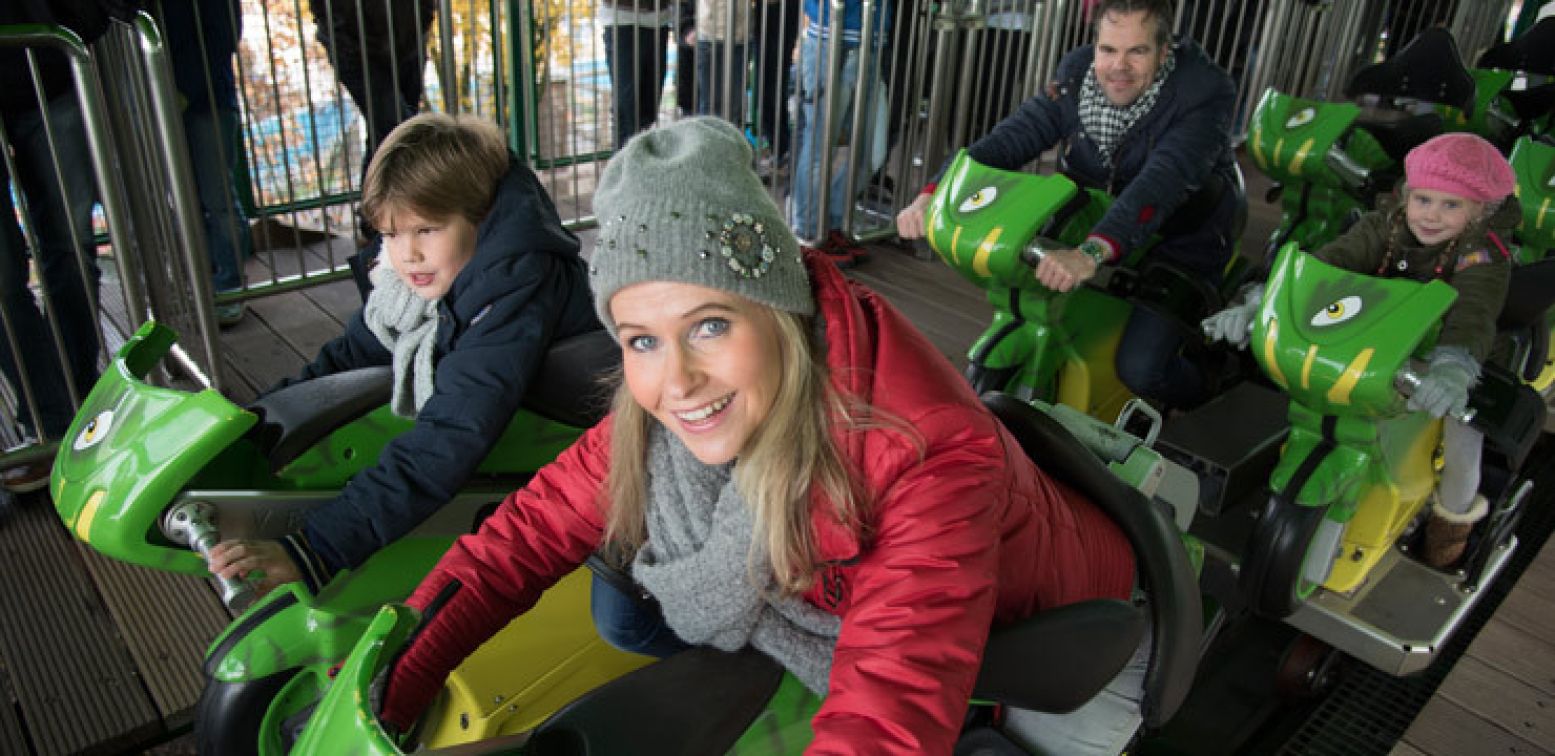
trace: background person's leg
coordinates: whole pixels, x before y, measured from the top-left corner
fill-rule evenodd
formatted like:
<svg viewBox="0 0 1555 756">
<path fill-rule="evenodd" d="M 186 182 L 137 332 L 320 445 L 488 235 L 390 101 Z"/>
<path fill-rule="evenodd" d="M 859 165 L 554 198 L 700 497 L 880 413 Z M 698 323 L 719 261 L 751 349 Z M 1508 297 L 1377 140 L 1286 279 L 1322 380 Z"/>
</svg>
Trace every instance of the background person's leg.
<svg viewBox="0 0 1555 756">
<path fill-rule="evenodd" d="M 42 119 L 12 134 L 17 150 L 18 182 L 25 195 L 38 240 L 37 260 L 40 278 L 48 296 L 49 314 L 60 330 L 77 399 L 83 398 L 97 380 L 100 339 L 95 304 L 100 279 L 92 233 L 92 210 L 96 200 L 96 184 L 81 115 L 73 95 L 56 96 L 49 104 L 47 134 Z M 56 430 L 62 434 L 69 419 Z M 51 342 L 48 354 L 57 353 Z"/>
</svg>

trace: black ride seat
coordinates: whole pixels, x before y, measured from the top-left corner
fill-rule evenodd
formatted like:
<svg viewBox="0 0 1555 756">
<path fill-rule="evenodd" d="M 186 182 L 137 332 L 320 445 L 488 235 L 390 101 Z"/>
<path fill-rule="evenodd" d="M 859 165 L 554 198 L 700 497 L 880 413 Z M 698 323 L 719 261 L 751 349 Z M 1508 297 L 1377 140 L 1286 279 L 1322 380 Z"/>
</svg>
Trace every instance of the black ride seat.
<svg viewBox="0 0 1555 756">
<path fill-rule="evenodd" d="M 261 418 L 247 436 L 267 458 L 272 471 L 279 470 L 336 429 L 389 402 L 393 370 L 384 366 L 348 371 L 290 385 L 258 399 L 247 408 Z M 602 396 L 600 378 L 619 365 L 620 351 L 607 332 L 599 330 L 554 342 L 528 388 L 521 406 L 547 419 L 580 428 L 590 427 L 606 415 L 608 398 Z"/>
<path fill-rule="evenodd" d="M 1515 267 L 1511 276 L 1506 297 L 1497 321 L 1497 331 L 1509 334 L 1514 341 L 1526 342 L 1529 356 L 1525 364 L 1508 366 L 1525 380 L 1533 381 L 1544 368 L 1544 357 L 1549 351 L 1549 330 L 1543 326 L 1544 315 L 1551 306 L 1555 306 L 1555 257 Z"/>
<path fill-rule="evenodd" d="M 1551 82 L 1522 90 L 1511 90 L 1503 92 L 1502 96 L 1511 106 L 1516 117 L 1523 122 L 1531 121 L 1550 113 L 1555 107 L 1555 82 Z"/>
<path fill-rule="evenodd" d="M 1447 105 L 1472 114 L 1476 89 L 1473 77 L 1463 65 L 1454 39 L 1446 29 L 1432 27 L 1423 31 L 1397 54 L 1382 62 L 1361 69 L 1349 81 L 1345 91 L 1345 96 L 1353 99 L 1365 95 L 1376 95 L 1386 100 L 1403 98 Z"/>
<path fill-rule="evenodd" d="M 1525 382 L 1535 379 L 1542 372 L 1550 345 L 1549 331 L 1544 322 L 1545 313 L 1555 304 L 1555 257 L 1514 267 L 1505 301 L 1497 322 L 1497 331 L 1525 347 L 1528 355 L 1525 364 L 1506 366 L 1486 363 L 1480 380 L 1471 393 L 1470 405 L 1475 411 L 1474 426 L 1483 432 L 1489 445 L 1505 459 L 1509 470 L 1519 469 L 1541 434 L 1547 412 L 1543 399 Z"/>
<path fill-rule="evenodd" d="M 1029 404 L 1004 394 L 988 393 L 982 399 L 1044 472 L 1080 491 L 1117 522 L 1134 549 L 1141 586 L 1149 597 L 1154 647 L 1146 675 L 1143 713 L 1146 726 L 1159 727 L 1172 717 L 1189 691 L 1198 662 L 1202 632 L 1202 605 L 1195 574 L 1172 517 L 1138 491 L 1117 478 L 1058 422 Z M 1056 691 L 1045 691 L 1050 677 L 1057 677 L 1057 670 L 1028 664 L 1022 657 L 1026 649 L 1005 659 L 1003 642 L 994 643 L 1002 634 L 1023 632 L 1023 626 L 1037 626 L 1056 647 L 1070 650 L 1065 662 L 1077 674 L 1081 664 L 1097 663 L 1089 674 L 1101 675 L 1103 665 L 1111 668 L 1093 695 L 1125 664 L 1136 643 L 1120 652 L 1121 637 L 1110 638 L 1091 629 L 1095 618 L 1080 607 L 1121 603 L 1117 602 L 1088 602 L 1045 613 L 994 632 L 979 680 L 979 692 L 994 674 L 1018 687 L 999 699 L 1021 706 L 1015 695 L 1037 701 L 1057 697 Z M 1028 652 L 1051 655 L 1050 649 L 1034 648 Z M 1098 607 L 1097 612 L 1117 612 Z"/>
<path fill-rule="evenodd" d="M 1555 75 L 1555 17 L 1545 17 L 1514 40 L 1490 48 L 1482 54 L 1476 65 L 1483 69 L 1496 69 L 1546 75 Z"/>
<path fill-rule="evenodd" d="M 1364 129 L 1375 138 L 1383 150 L 1394 163 L 1401 163 L 1410 150 L 1431 138 L 1445 132 L 1445 121 L 1438 112 L 1406 115 L 1395 112 L 1379 113 L 1365 113 L 1355 121 L 1356 126 Z"/>
</svg>

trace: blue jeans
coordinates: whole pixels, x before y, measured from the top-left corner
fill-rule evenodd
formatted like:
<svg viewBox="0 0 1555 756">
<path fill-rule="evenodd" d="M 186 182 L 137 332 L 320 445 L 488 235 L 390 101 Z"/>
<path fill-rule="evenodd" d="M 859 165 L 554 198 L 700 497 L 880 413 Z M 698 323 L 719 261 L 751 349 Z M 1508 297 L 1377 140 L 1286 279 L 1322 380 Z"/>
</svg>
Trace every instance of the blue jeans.
<svg viewBox="0 0 1555 756">
<path fill-rule="evenodd" d="M 697 93 L 695 111 L 698 115 L 713 115 L 721 117 L 738 126 L 743 126 L 744 110 L 746 95 L 746 74 L 748 67 L 747 46 L 742 43 L 729 43 L 707 40 L 698 40 L 695 47 L 696 64 L 695 77 Z M 725 66 L 726 53 L 733 59 L 729 62 L 732 66 L 732 83 L 726 87 Z M 725 102 L 726 93 L 730 102 Z"/>
<path fill-rule="evenodd" d="M 823 140 L 827 94 L 825 78 L 827 66 L 825 55 L 828 42 L 805 34 L 801 38 L 797 89 L 800 104 L 796 122 L 797 162 L 794 171 L 791 226 L 800 238 L 816 239 L 820 236 L 818 215 L 819 181 L 830 175 L 830 191 L 827 210 L 828 228 L 840 228 L 846 201 L 850 203 L 857 192 L 849 190 L 846 181 L 848 172 L 845 160 L 832 160 L 830 155 L 823 155 L 824 144 L 835 144 L 842 130 L 851 128 L 853 102 L 858 78 L 858 48 L 843 43 L 844 54 L 837 84 L 836 98 L 839 108 L 829 139 Z M 862 167 L 855 178 L 854 187 L 860 187 L 868 177 Z M 857 138 L 866 138 L 874 130 L 867 127 Z M 868 144 L 862 154 L 869 155 Z"/>
<path fill-rule="evenodd" d="M 239 204 L 234 178 L 239 148 L 238 113 L 232 110 L 207 108 L 197 112 L 185 110 L 183 117 L 211 263 L 213 287 L 218 293 L 242 289 L 241 262 L 251 254 L 251 238 L 247 221 Z"/>
<path fill-rule="evenodd" d="M 670 629 L 656 606 L 647 604 L 623 593 L 613 585 L 594 574 L 591 591 L 591 611 L 596 630 L 601 638 L 622 651 L 660 658 L 664 658 L 691 648 Z"/>
<path fill-rule="evenodd" d="M 1118 348 L 1115 364 L 1118 377 L 1134 394 L 1174 409 L 1190 409 L 1209 399 L 1214 386 L 1209 370 L 1219 366 L 1205 366 L 1184 355 L 1188 339 L 1178 322 L 1135 306 L 1126 324 Z M 1222 282 L 1224 268 L 1236 249 L 1230 232 L 1240 205 L 1236 194 L 1227 188 L 1207 216 L 1175 215 L 1161 227 L 1162 241 L 1146 253 L 1147 257 L 1166 261 L 1217 286 Z"/>
<path fill-rule="evenodd" d="M 1135 395 L 1155 401 L 1171 408 L 1190 408 L 1208 399 L 1209 381 L 1203 368 L 1181 354 L 1186 342 L 1178 323 L 1137 305 L 1131 312 L 1119 343 L 1115 364 L 1118 379 Z"/>
<path fill-rule="evenodd" d="M 667 64 L 666 28 L 660 26 L 610 25 L 605 27 L 603 34 L 608 71 L 611 79 L 616 149 L 622 147 L 631 136 L 653 124 L 657 118 L 659 103 L 662 96 Z"/>
<path fill-rule="evenodd" d="M 82 119 L 73 92 L 55 97 L 47 106 L 47 126 L 53 137 L 52 148 L 45 127 L 44 112 L 36 111 L 5 120 L 6 133 L 15 149 L 16 191 L 23 198 L 37 248 L 31 251 L 37 262 L 50 316 L 54 322 L 76 396 L 72 396 L 61 369 L 60 350 L 29 286 L 27 238 L 17 223 L 10 191 L 3 191 L 8 177 L 4 162 L 0 160 L 0 313 L 11 326 L 22 358 L 18 361 L 7 338 L 0 332 L 0 369 L 13 387 L 28 387 L 37 404 L 38 416 L 32 416 L 25 402 L 21 411 L 23 425 L 51 439 L 62 436 L 75 414 L 75 400 L 85 396 L 96 382 L 100 339 L 94 307 L 100 274 L 95 258 L 90 219 L 97 192 Z"/>
</svg>

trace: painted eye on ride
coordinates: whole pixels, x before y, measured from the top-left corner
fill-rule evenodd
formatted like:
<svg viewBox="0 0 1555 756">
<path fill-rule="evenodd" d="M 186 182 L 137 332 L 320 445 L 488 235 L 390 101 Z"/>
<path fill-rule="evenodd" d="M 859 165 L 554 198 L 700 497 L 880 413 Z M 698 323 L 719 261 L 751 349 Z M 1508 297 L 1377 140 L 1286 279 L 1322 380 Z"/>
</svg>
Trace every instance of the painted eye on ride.
<svg viewBox="0 0 1555 756">
<path fill-rule="evenodd" d="M 993 186 L 986 186 L 963 200 L 958 209 L 962 213 L 970 213 L 981 209 L 989 205 L 997 198 L 998 192 L 997 188 Z"/>
<path fill-rule="evenodd" d="M 89 421 L 73 444 L 73 448 L 77 451 L 83 451 L 96 445 L 102 441 L 111 430 L 114 416 L 113 410 L 104 410 Z"/>
<path fill-rule="evenodd" d="M 1359 314 L 1362 309 L 1362 301 L 1359 296 L 1351 295 L 1342 298 L 1331 303 L 1316 313 L 1311 320 L 1311 325 L 1321 327 L 1335 325 L 1347 321 Z"/>
<path fill-rule="evenodd" d="M 1309 107 L 1301 110 L 1294 114 L 1286 121 L 1286 129 L 1294 129 L 1305 125 L 1312 122 L 1316 116 L 1315 108 Z"/>
</svg>

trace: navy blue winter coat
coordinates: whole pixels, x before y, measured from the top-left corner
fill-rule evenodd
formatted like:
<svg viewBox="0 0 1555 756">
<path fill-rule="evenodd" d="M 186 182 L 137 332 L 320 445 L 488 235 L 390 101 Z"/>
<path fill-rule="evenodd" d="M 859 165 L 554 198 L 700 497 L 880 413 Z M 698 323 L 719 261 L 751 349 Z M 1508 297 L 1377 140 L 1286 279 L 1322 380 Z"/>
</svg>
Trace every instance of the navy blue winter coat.
<svg viewBox="0 0 1555 756">
<path fill-rule="evenodd" d="M 336 499 L 310 513 L 300 535 L 282 540 L 314 589 L 337 570 L 358 565 L 375 551 L 407 533 L 451 499 L 482 461 L 511 420 L 549 345 L 555 340 L 602 328 L 596 317 L 578 239 L 563 227 L 552 201 L 531 170 L 514 159 L 496 193 L 492 209 L 478 227 L 475 253 L 440 302 L 433 394 L 418 411 L 413 428 L 386 445 L 376 466 L 357 474 Z M 313 363 L 283 385 L 355 368 L 391 364 L 392 356 L 367 327 L 359 311 L 343 334 L 324 346 Z"/>
<path fill-rule="evenodd" d="M 1225 263 L 1234 247 L 1231 228 L 1242 198 L 1230 188 L 1239 185 L 1229 135 L 1235 100 L 1234 81 L 1191 40 L 1180 36 L 1174 43 L 1175 69 L 1163 84 L 1157 103 L 1121 138 L 1110 169 L 1105 166 L 1095 142 L 1085 135 L 1077 111 L 1083 79 L 1093 70 L 1094 46 L 1083 46 L 1066 54 L 1057 68 L 1056 98 L 1044 93 L 1030 99 L 969 148 L 969 155 L 980 163 L 1005 170 L 1018 170 L 1064 139 L 1068 143 L 1061 153 L 1061 170 L 1082 185 L 1102 189 L 1116 198 L 1112 206 L 1091 232 L 1108 239 L 1123 256 L 1160 231 L 1163 247 L 1173 259 L 1206 272 Z"/>
</svg>

